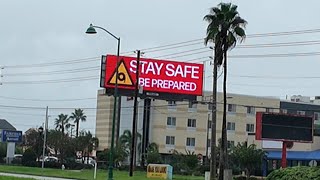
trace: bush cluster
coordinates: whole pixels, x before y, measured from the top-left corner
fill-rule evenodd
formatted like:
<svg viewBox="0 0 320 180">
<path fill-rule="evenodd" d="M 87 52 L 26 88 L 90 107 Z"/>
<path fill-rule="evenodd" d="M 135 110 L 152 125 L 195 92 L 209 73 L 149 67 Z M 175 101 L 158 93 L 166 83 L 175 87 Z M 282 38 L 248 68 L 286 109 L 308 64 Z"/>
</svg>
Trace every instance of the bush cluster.
<svg viewBox="0 0 320 180">
<path fill-rule="evenodd" d="M 237 176 L 239 177 L 234 177 L 233 180 L 247 180 L 247 178 L 246 176 Z M 249 177 L 249 179 L 248 180 L 258 180 L 258 178 L 254 177 Z"/>
<path fill-rule="evenodd" d="M 318 167 L 311 167 L 302 166 L 298 167 L 292 167 L 283 169 L 275 170 L 268 175 L 267 180 L 320 180 L 320 168 Z"/>
</svg>

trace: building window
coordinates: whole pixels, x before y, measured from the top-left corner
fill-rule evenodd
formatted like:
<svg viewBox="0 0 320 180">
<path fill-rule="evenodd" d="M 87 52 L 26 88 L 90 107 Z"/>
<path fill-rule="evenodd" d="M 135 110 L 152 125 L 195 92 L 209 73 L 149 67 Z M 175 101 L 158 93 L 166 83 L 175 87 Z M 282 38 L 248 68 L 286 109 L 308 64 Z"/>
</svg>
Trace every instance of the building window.
<svg viewBox="0 0 320 180">
<path fill-rule="evenodd" d="M 236 112 L 236 105 L 234 104 L 228 104 L 228 112 Z"/>
<path fill-rule="evenodd" d="M 168 101 L 168 106 L 176 106 L 176 101 Z"/>
<path fill-rule="evenodd" d="M 187 126 L 188 127 L 190 127 L 195 128 L 196 126 L 196 119 L 188 119 Z"/>
<path fill-rule="evenodd" d="M 297 115 L 305 115 L 305 111 L 297 111 Z"/>
<path fill-rule="evenodd" d="M 249 106 L 247 108 L 247 114 L 255 114 L 255 107 Z"/>
<path fill-rule="evenodd" d="M 189 101 L 189 106 L 187 107 L 192 108 L 197 108 L 197 104 L 195 102 L 191 101 Z"/>
<path fill-rule="evenodd" d="M 254 124 L 246 124 L 246 132 L 254 132 Z"/>
<path fill-rule="evenodd" d="M 318 112 L 314 112 L 314 120 L 319 120 L 319 113 Z"/>
<path fill-rule="evenodd" d="M 266 108 L 266 112 L 268 113 L 272 113 L 273 111 L 273 109 L 271 108 Z"/>
<path fill-rule="evenodd" d="M 175 137 L 173 136 L 166 136 L 166 145 L 175 145 Z"/>
<path fill-rule="evenodd" d="M 280 113 L 287 114 L 287 109 L 280 109 Z"/>
<path fill-rule="evenodd" d="M 168 101 L 168 109 L 171 110 L 175 111 L 177 108 L 176 101 Z"/>
<path fill-rule="evenodd" d="M 176 117 L 167 117 L 167 126 L 176 126 Z"/>
<path fill-rule="evenodd" d="M 187 138 L 186 142 L 186 146 L 193 147 L 195 147 L 195 138 Z"/>
<path fill-rule="evenodd" d="M 235 122 L 228 122 L 227 125 L 227 130 L 235 131 Z"/>
<path fill-rule="evenodd" d="M 229 149 L 233 147 L 234 147 L 235 142 L 233 141 L 227 141 L 227 148 Z"/>
</svg>

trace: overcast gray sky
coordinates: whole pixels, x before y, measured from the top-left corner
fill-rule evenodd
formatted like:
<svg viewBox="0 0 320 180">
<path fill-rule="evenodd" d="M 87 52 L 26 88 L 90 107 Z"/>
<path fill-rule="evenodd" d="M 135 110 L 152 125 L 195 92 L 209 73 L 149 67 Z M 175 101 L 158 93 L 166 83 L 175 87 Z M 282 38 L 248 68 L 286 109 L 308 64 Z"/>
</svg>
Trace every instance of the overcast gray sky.
<svg viewBox="0 0 320 180">
<path fill-rule="evenodd" d="M 116 54 L 116 41 L 102 31 L 92 37 L 84 33 L 90 23 L 104 27 L 116 35 L 121 37 L 121 51 L 125 52 L 203 38 L 205 34 L 206 23 L 202 19 L 209 11 L 210 7 L 215 6 L 222 1 L 196 0 L 104 0 L 86 1 L 80 0 L 56 1 L 39 0 L 17 1 L 10 1 L 0 0 L 0 21 L 2 25 L 0 31 L 1 36 L 0 47 L 1 60 L 0 65 L 5 66 L 1 73 L 5 76 L 2 79 L 3 84 L 0 88 L 0 118 L 5 118 L 19 129 L 24 130 L 41 125 L 44 120 L 45 109 L 31 109 L 5 108 L 1 105 L 22 106 L 61 108 L 70 108 L 72 109 L 50 109 L 50 127 L 53 127 L 53 120 L 60 113 L 70 113 L 73 108 L 82 107 L 93 108 L 84 110 L 88 115 L 88 120 L 80 126 L 94 132 L 95 122 L 96 93 L 99 88 L 99 76 L 100 56 L 107 53 Z M 320 79 L 316 78 L 303 79 L 286 77 L 305 77 L 309 76 L 320 77 L 318 56 L 296 56 L 276 58 L 259 57 L 255 58 L 229 58 L 228 88 L 229 92 L 250 95 L 284 97 L 288 95 L 300 94 L 310 96 L 320 95 L 317 83 Z M 317 22 L 320 15 L 318 9 L 320 2 L 313 0 L 299 1 L 281 0 L 256 1 L 240 0 L 231 1 L 239 6 L 238 10 L 241 16 L 248 21 L 247 31 L 248 37 L 242 45 L 248 45 L 305 41 L 320 41 L 318 32 L 283 36 L 274 36 L 250 37 L 250 34 L 271 33 L 316 29 L 320 28 Z M 200 40 L 191 42 L 195 45 L 155 52 L 145 51 L 145 57 L 161 57 L 175 60 L 200 62 L 209 60 L 210 52 L 202 52 L 207 49 L 195 50 L 204 47 L 203 42 Z M 313 52 L 317 52 L 320 46 L 315 43 L 312 45 L 279 47 L 247 48 L 237 48 L 229 53 L 234 56 L 246 55 L 285 54 Z M 22 65 L 67 61 L 84 58 L 91 58 L 74 63 L 59 65 L 54 64 L 39 67 Z M 179 54 L 184 56 L 175 58 L 171 53 L 194 50 L 188 53 Z M 212 78 L 207 77 L 205 82 L 207 87 L 211 86 Z M 247 78 L 238 76 L 257 76 L 262 78 Z M 58 80 L 57 83 L 48 83 L 47 80 Z M 65 73 L 73 69 L 79 69 L 72 73 Z M 63 83 L 58 79 L 69 79 Z M 72 98 L 74 101 L 60 101 Z M 72 81 L 78 77 L 81 81 Z M 35 85 L 34 81 L 43 81 Z M 86 80 L 81 80 L 84 77 L 90 77 Z M 54 73 L 38 73 L 59 71 Z M 206 76 L 212 75 L 208 71 Z M 20 73 L 33 73 L 27 75 Z M 86 99 L 76 101 L 73 99 Z"/>
</svg>

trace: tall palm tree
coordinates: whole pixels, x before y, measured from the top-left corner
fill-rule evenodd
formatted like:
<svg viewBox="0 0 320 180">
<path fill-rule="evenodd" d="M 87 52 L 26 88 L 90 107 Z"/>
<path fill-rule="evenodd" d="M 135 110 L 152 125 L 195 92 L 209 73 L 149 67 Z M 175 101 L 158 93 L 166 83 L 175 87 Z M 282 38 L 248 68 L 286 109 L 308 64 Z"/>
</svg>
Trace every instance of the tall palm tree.
<svg viewBox="0 0 320 180">
<path fill-rule="evenodd" d="M 55 125 L 57 130 L 61 131 L 61 134 L 64 136 L 65 133 L 64 133 L 66 129 L 70 128 L 71 124 L 69 123 L 69 119 L 70 119 L 67 114 L 62 114 L 62 112 L 59 116 L 58 114 L 58 118 L 55 119 Z"/>
<path fill-rule="evenodd" d="M 217 66 L 223 65 L 224 70 L 223 93 L 224 100 L 223 111 L 222 134 L 221 152 L 220 161 L 220 166 L 219 179 L 223 179 L 223 169 L 228 168 L 227 153 L 227 142 L 226 123 L 227 99 L 226 95 L 227 91 L 227 51 L 233 49 L 236 45 L 238 41 L 242 42 L 246 36 L 244 29 L 247 23 L 244 19 L 241 18 L 237 10 L 237 6 L 230 3 L 219 3 L 218 7 L 214 7 L 210 9 L 210 13 L 203 18 L 209 23 L 207 30 L 207 35 L 205 39 L 205 44 L 213 42 L 215 46 L 214 49 Z"/>
<path fill-rule="evenodd" d="M 75 110 L 70 117 L 70 118 L 74 120 L 74 122 L 76 125 L 76 137 L 78 137 L 79 131 L 79 125 L 80 121 L 83 122 L 85 122 L 87 118 L 87 117 L 84 113 L 82 109 L 75 109 Z"/>
<path fill-rule="evenodd" d="M 70 119 L 67 114 L 61 114 L 57 116 L 59 117 L 55 119 L 55 123 L 56 129 L 57 130 L 61 132 L 60 147 L 59 149 L 60 153 L 61 162 L 63 162 L 64 158 L 64 154 L 65 142 L 65 130 L 69 129 L 71 125 L 69 122 L 69 118 Z"/>
</svg>

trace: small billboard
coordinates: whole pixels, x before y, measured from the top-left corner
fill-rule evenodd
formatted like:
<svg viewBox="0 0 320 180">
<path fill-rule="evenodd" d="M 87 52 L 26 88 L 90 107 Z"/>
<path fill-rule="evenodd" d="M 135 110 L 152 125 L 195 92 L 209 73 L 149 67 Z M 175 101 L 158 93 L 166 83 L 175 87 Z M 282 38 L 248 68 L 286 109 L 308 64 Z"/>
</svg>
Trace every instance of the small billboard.
<svg viewBox="0 0 320 180">
<path fill-rule="evenodd" d="M 6 130 L 2 130 L 2 139 L 1 137 L 2 142 L 22 142 L 22 131 L 18 131 Z"/>
<path fill-rule="evenodd" d="M 292 115 L 279 113 L 271 113 L 257 112 L 256 117 L 256 140 L 266 140 L 283 141 L 300 142 L 313 143 L 313 117 L 305 116 Z"/>
<path fill-rule="evenodd" d="M 142 89 L 142 97 L 151 97 L 161 99 L 168 99 L 172 100 L 176 98 L 187 99 L 194 99 L 195 101 L 196 96 L 201 96 L 203 91 L 203 64 L 192 63 L 153 59 L 147 58 L 141 58 L 139 62 L 139 84 Z M 107 55 L 106 58 L 102 58 L 101 88 L 102 87 L 106 88 L 107 92 L 113 93 L 117 79 L 119 94 L 122 95 L 132 96 L 134 91 L 136 80 L 136 72 L 138 65 L 136 57 L 120 56 L 118 66 L 117 68 L 117 56 L 111 55 Z M 118 76 L 116 78 L 116 72 L 118 68 Z"/>
</svg>

